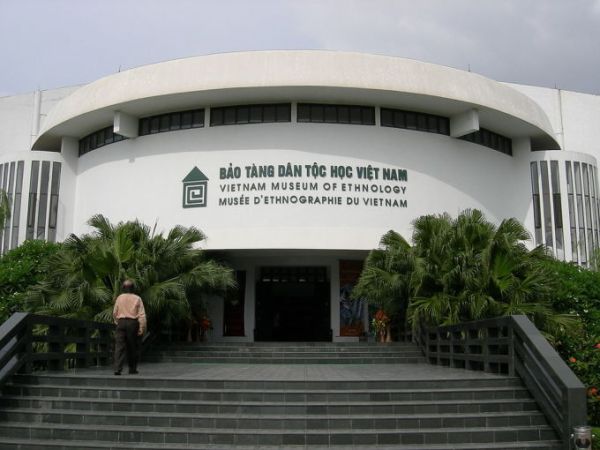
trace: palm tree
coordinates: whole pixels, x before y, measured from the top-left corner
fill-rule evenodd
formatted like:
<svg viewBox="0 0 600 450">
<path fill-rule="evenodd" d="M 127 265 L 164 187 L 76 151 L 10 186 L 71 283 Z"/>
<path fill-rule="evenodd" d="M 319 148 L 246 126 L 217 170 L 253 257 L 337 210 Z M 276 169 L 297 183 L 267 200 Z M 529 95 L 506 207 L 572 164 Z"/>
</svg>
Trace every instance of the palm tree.
<svg viewBox="0 0 600 450">
<path fill-rule="evenodd" d="M 413 222 L 412 246 L 397 233 L 390 231 L 383 237 L 379 248 L 370 253 L 354 294 L 365 298 L 386 311 L 403 311 L 408 305 L 407 318 L 414 328 L 423 322 L 430 325 L 449 324 L 513 314 L 526 314 L 542 328 L 549 329 L 557 325 L 563 328 L 574 325 L 572 318 L 554 313 L 548 303 L 554 280 L 545 263 L 549 257 L 542 246 L 529 251 L 525 244 L 530 237 L 524 227 L 515 219 L 504 220 L 497 226 L 487 221 L 480 210 L 464 210 L 454 220 L 447 214 L 421 216 Z"/>
<path fill-rule="evenodd" d="M 567 317 L 554 314 L 548 302 L 554 281 L 544 262 L 549 258 L 543 246 L 528 250 L 525 243 L 530 237 L 526 229 L 515 219 L 505 219 L 497 226 L 487 221 L 479 210 L 465 210 L 453 221 L 448 215 L 438 216 L 425 216 L 416 220 L 413 238 L 418 258 L 422 261 L 417 267 L 423 271 L 415 276 L 419 281 L 409 308 L 409 318 L 415 327 L 421 320 L 431 324 L 449 324 L 513 314 L 526 314 L 542 327 L 548 327 L 549 323 L 559 323 L 563 326 L 568 326 L 573 322 Z"/>
<path fill-rule="evenodd" d="M 415 259 L 409 243 L 399 234 L 393 231 L 389 231 L 381 239 L 379 248 L 371 251 L 366 261 L 360 277 L 352 293 L 354 299 L 363 298 L 390 317 L 397 320 L 403 329 L 406 316 L 406 310 L 413 282 L 412 276 L 415 271 Z"/>
<path fill-rule="evenodd" d="M 206 238 L 201 231 L 193 227 L 188 228 L 177 226 L 164 235 L 138 221 L 124 222 L 113 225 L 102 215 L 96 215 L 87 222 L 95 231 L 80 237 L 72 235 L 65 241 L 61 250 L 47 262 L 48 278 L 27 292 L 29 303 L 42 312 L 63 316 L 107 321 L 112 321 L 113 299 L 118 295 L 121 284 L 126 278 L 134 279 L 139 294 L 143 297 L 150 327 L 171 327 L 179 321 L 190 318 L 192 304 L 196 299 L 192 296 L 226 289 L 235 285 L 232 270 L 206 258 L 203 252 L 195 246 Z"/>
</svg>

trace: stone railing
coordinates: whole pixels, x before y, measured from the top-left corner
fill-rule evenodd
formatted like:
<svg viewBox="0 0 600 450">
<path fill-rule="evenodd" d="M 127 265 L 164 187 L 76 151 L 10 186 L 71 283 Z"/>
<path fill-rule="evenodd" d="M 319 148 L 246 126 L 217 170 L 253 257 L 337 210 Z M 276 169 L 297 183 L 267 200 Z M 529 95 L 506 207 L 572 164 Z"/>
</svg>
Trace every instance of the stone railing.
<svg viewBox="0 0 600 450">
<path fill-rule="evenodd" d="M 526 316 L 518 315 L 432 328 L 422 327 L 415 337 L 429 363 L 457 368 L 482 371 L 520 377 L 543 411 L 552 427 L 556 430 L 563 442 L 565 450 L 569 450 L 570 436 L 574 426 L 585 425 L 587 420 L 586 405 L 586 391 L 584 386 L 535 326 Z"/>
</svg>

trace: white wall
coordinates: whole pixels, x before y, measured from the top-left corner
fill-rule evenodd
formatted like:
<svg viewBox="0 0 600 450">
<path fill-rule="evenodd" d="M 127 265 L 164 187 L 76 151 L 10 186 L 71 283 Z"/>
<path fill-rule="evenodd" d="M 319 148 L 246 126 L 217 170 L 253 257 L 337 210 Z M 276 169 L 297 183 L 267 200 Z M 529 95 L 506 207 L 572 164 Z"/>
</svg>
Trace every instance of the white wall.
<svg viewBox="0 0 600 450">
<path fill-rule="evenodd" d="M 563 150 L 590 154 L 596 158 L 600 158 L 600 96 L 561 90 L 530 86 L 509 84 L 515 89 L 527 95 L 535 101 L 543 108 L 550 120 L 554 131 L 559 137 Z"/>
<path fill-rule="evenodd" d="M 87 230 L 85 223 L 93 214 L 103 213 L 113 221 L 137 218 L 147 223 L 158 221 L 159 228 L 166 229 L 178 224 L 199 226 L 208 236 L 207 249 L 273 248 L 336 249 L 369 249 L 374 247 L 383 233 L 392 228 L 409 237 L 411 221 L 422 214 L 448 212 L 454 215 L 466 208 L 480 208 L 492 222 L 512 215 L 523 221 L 529 211 L 530 195 L 522 186 L 528 186 L 528 164 L 488 148 L 443 136 L 420 132 L 369 126 L 288 123 L 226 126 L 157 134 L 113 144 L 91 152 L 79 158 L 74 220 L 74 232 L 79 233 Z M 295 205 L 218 206 L 219 186 L 227 183 L 219 179 L 220 168 L 267 164 L 278 165 L 288 163 L 305 165 L 310 164 L 388 167 L 407 169 L 409 182 L 363 181 L 359 183 L 406 187 L 406 195 L 394 196 L 408 201 L 408 208 L 391 208 L 345 204 L 348 193 L 339 193 L 344 199 L 343 206 Z M 182 209 L 182 180 L 195 165 L 209 178 L 207 207 Z M 315 179 L 303 177 L 294 181 L 340 184 L 348 181 L 328 177 Z M 242 168 L 241 182 L 248 181 Z M 256 181 L 287 181 L 277 178 Z"/>
<path fill-rule="evenodd" d="M 59 207 L 57 231 L 57 240 L 62 240 L 72 231 L 72 224 L 73 198 L 68 195 L 74 192 L 74 182 L 73 175 L 76 169 L 71 166 L 78 162 L 70 159 L 71 171 L 65 165 L 65 161 L 69 160 L 59 153 L 42 151 L 31 151 L 31 144 L 36 132 L 43 122 L 48 111 L 54 107 L 56 103 L 78 88 L 76 86 L 45 91 L 41 91 L 20 95 L 0 98 L 0 163 L 19 161 L 24 161 L 24 166 L 20 215 L 20 226 L 18 230 L 18 243 L 22 243 L 26 237 L 26 230 L 31 172 L 31 163 L 36 160 L 62 163 L 61 189 L 59 197 L 60 202 Z"/>
</svg>

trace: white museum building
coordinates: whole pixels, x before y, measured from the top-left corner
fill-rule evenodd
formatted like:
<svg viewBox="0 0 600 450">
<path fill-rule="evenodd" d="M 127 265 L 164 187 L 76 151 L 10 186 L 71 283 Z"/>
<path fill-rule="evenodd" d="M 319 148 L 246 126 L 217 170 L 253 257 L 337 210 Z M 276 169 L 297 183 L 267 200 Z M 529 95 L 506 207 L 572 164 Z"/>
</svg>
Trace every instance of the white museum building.
<svg viewBox="0 0 600 450">
<path fill-rule="evenodd" d="M 12 215 L 0 235 L 0 252 L 6 252 L 28 239 L 60 240 L 89 231 L 87 220 L 100 212 L 113 223 L 136 219 L 164 231 L 176 225 L 199 227 L 208 237 L 202 246 L 235 267 L 240 287 L 237 300 L 212 302 L 213 339 L 239 341 L 268 340 L 343 340 L 353 338 L 340 319 L 340 299 L 359 274 L 362 261 L 387 230 L 394 229 L 410 239 L 412 220 L 424 214 L 447 212 L 453 216 L 467 208 L 480 208 L 493 223 L 514 216 L 532 233 L 532 245 L 545 244 L 557 258 L 587 265 L 600 240 L 600 198 L 597 163 L 600 152 L 600 96 L 500 82 L 473 73 L 413 60 L 357 53 L 321 51 L 255 51 L 195 57 L 149 65 L 117 73 L 85 85 L 0 97 L 0 186 L 10 197 Z"/>
</svg>

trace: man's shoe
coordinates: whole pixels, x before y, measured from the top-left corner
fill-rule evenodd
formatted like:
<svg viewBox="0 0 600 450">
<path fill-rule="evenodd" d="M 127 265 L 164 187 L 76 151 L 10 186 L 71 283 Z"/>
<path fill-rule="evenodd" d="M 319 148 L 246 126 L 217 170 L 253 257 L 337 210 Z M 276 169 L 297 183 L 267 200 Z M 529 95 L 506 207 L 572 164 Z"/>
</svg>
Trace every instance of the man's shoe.
<svg viewBox="0 0 600 450">
<path fill-rule="evenodd" d="M 121 371 L 115 371 L 114 374 L 115 376 L 119 376 L 121 375 Z"/>
</svg>

